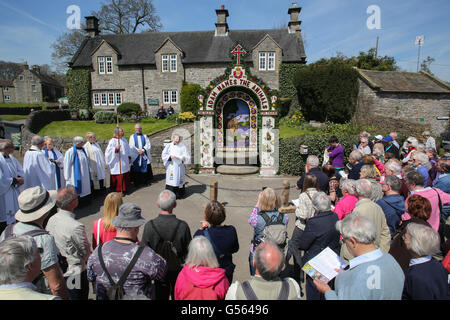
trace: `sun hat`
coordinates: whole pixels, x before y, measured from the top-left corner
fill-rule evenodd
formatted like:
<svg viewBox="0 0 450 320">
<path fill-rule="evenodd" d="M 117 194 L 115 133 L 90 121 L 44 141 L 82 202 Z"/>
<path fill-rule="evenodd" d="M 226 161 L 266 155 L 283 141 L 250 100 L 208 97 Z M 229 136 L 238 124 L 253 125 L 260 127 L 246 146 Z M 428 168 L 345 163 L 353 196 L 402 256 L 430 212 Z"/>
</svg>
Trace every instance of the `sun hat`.
<svg viewBox="0 0 450 320">
<path fill-rule="evenodd" d="M 378 135 L 374 137 L 376 138 L 374 139 L 378 140 L 382 140 L 383 139 L 382 135 Z"/>
<path fill-rule="evenodd" d="M 138 227 L 144 224 L 146 221 L 141 215 L 141 208 L 133 203 L 125 203 L 120 206 L 118 215 L 113 219 L 112 224 L 117 228 L 129 228 Z"/>
<path fill-rule="evenodd" d="M 18 197 L 18 203 L 19 209 L 15 215 L 15 219 L 20 222 L 30 222 L 35 221 L 42 217 L 52 209 L 56 205 L 57 191 L 53 190 L 49 191 L 42 187 L 38 186 L 24 190 Z"/>
</svg>

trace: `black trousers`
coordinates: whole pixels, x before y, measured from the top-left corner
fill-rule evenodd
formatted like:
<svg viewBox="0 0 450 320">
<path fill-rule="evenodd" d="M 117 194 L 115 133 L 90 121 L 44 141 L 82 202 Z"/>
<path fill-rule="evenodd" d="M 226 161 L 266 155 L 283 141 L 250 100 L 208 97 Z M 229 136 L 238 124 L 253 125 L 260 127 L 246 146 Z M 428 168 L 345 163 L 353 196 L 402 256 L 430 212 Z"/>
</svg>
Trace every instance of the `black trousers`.
<svg viewBox="0 0 450 320">
<path fill-rule="evenodd" d="M 175 300 L 174 295 L 174 289 L 175 285 L 179 272 L 177 272 L 169 271 L 163 281 L 157 281 L 156 280 L 154 290 L 155 288 L 155 299 L 158 300 L 169 300 L 170 297 L 172 299 L 170 300 Z"/>
<path fill-rule="evenodd" d="M 185 195 L 185 186 L 181 187 L 175 187 L 167 185 L 165 186 L 166 190 L 169 190 L 175 193 L 177 199 L 182 199 Z"/>
<path fill-rule="evenodd" d="M 147 172 L 143 173 L 144 172 L 135 172 L 132 168 L 131 173 L 131 178 L 135 186 L 137 186 L 145 184 L 149 184 L 153 179 L 153 173 L 152 169 L 151 164 L 148 164 L 147 168 Z"/>
<path fill-rule="evenodd" d="M 80 274 L 69 277 L 64 278 L 66 282 L 68 289 L 69 295 L 71 300 L 88 300 L 89 292 L 89 282 L 87 276 L 87 269 Z"/>
<path fill-rule="evenodd" d="M 7 222 L 6 221 L 4 222 L 0 222 L 0 234 L 2 234 L 4 230 L 5 230 L 7 226 Z"/>
</svg>

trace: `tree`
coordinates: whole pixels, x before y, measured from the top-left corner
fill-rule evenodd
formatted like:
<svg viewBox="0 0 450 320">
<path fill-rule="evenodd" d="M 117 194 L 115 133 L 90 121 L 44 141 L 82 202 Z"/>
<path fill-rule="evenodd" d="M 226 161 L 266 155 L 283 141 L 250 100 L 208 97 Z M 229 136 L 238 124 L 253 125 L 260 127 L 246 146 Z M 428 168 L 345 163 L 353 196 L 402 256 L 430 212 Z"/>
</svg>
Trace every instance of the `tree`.
<svg viewBox="0 0 450 320">
<path fill-rule="evenodd" d="M 433 74 L 430 69 L 430 65 L 435 61 L 435 59 L 429 56 L 426 56 L 428 57 L 424 60 L 423 61 L 421 65 L 421 70 L 431 74 Z"/>
<path fill-rule="evenodd" d="M 0 61 L 0 80 L 13 80 L 23 71 L 23 67 L 22 65 L 17 63 L 4 61 Z"/>
<path fill-rule="evenodd" d="M 98 11 L 93 11 L 92 15 L 96 16 L 99 20 L 101 30 L 107 33 L 120 34 L 126 34 L 135 33 L 140 30 L 145 31 L 159 31 L 162 27 L 159 16 L 155 14 L 155 9 L 153 5 L 153 0 L 108 0 L 108 3 L 103 3 L 101 9 Z M 146 27 L 148 29 L 141 30 Z"/>
<path fill-rule="evenodd" d="M 64 33 L 60 36 L 57 39 L 51 46 L 53 50 L 52 55 L 51 53 L 52 59 L 58 73 L 65 73 L 68 68 L 68 62 L 70 61 L 77 51 L 86 37 L 86 36 L 83 30 L 72 30 L 72 31 Z"/>
</svg>

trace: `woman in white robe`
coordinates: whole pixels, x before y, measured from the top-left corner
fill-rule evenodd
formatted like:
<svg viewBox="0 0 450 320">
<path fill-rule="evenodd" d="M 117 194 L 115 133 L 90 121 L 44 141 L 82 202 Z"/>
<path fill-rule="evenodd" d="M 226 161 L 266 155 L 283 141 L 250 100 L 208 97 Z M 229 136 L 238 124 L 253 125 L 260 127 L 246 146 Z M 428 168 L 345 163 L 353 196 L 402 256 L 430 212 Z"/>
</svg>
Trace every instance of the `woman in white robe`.
<svg viewBox="0 0 450 320">
<path fill-rule="evenodd" d="M 63 168 L 64 158 L 63 154 L 58 150 L 54 148 L 54 143 L 53 139 L 49 137 L 45 137 L 45 146 L 43 150 L 44 153 L 54 167 L 54 175 L 56 190 L 58 190 L 65 187 L 65 181 Z"/>
<path fill-rule="evenodd" d="M 66 181 L 66 185 L 70 185 L 75 187 L 80 198 L 88 197 L 91 193 L 91 184 L 89 164 L 89 160 L 83 148 L 84 143 L 84 139 L 81 137 L 74 137 L 74 147 L 68 149 L 65 154 L 64 163 L 64 174 Z M 79 162 L 80 168 L 80 172 L 76 172 L 76 161 L 74 153 L 75 148 Z"/>
<path fill-rule="evenodd" d="M 111 180 L 110 187 L 112 191 L 116 192 L 120 192 L 123 194 L 129 189 L 130 185 L 130 163 L 132 158 L 132 154 L 127 140 L 123 137 L 124 133 L 122 128 L 115 128 L 115 136 L 110 141 L 106 149 L 105 154 L 105 159 L 110 171 L 111 175 Z"/>
<path fill-rule="evenodd" d="M 90 163 L 90 169 L 91 177 L 93 184 L 94 190 L 103 190 L 105 186 L 105 179 L 106 175 L 105 172 L 106 164 L 103 152 L 97 142 L 96 133 L 88 132 L 86 136 L 87 140 L 86 144 L 83 147 L 89 159 Z"/>
<path fill-rule="evenodd" d="M 176 195 L 178 199 L 183 197 L 185 192 L 185 165 L 190 163 L 190 155 L 185 145 L 180 141 L 182 140 L 181 136 L 177 134 L 173 134 L 171 143 L 166 145 L 163 151 L 162 156 L 163 163 L 166 168 L 166 189 L 173 191 Z"/>
<path fill-rule="evenodd" d="M 32 144 L 29 150 L 25 154 L 23 162 L 24 180 L 24 189 L 26 189 L 37 186 L 41 186 L 47 190 L 56 190 L 56 186 L 54 177 L 55 173 L 54 167 L 42 151 L 42 149 L 44 146 L 44 139 L 37 135 L 32 137 L 31 144 Z"/>
</svg>

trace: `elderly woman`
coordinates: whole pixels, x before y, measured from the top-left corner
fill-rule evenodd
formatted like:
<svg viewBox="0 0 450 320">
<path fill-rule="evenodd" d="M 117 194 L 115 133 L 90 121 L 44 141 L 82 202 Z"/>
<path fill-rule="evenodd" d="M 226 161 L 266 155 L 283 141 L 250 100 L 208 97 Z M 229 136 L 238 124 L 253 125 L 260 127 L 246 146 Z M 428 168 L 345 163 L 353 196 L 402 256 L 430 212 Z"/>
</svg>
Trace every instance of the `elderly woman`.
<svg viewBox="0 0 450 320">
<path fill-rule="evenodd" d="M 213 247 L 207 238 L 203 236 L 197 236 L 190 242 L 185 264 L 178 276 L 175 286 L 175 300 L 223 300 L 229 287 L 229 283 L 225 274 L 225 270 L 220 268 Z"/>
<path fill-rule="evenodd" d="M 56 191 L 64 187 L 65 187 L 65 182 L 64 173 L 63 169 L 64 157 L 60 151 L 54 148 L 54 140 L 50 137 L 44 137 L 44 146 L 43 150 L 42 150 L 55 168 L 55 181 Z"/>
<path fill-rule="evenodd" d="M 204 212 L 204 221 L 201 221 L 201 229 L 197 230 L 194 236 L 205 236 L 211 242 L 217 257 L 220 267 L 225 269 L 227 278 L 230 284 L 232 284 L 233 274 L 235 267 L 232 260 L 232 254 L 237 252 L 239 249 L 239 244 L 236 230 L 234 226 L 223 225 L 226 218 L 225 206 L 217 201 L 210 201 L 206 206 Z"/>
<path fill-rule="evenodd" d="M 436 145 L 435 139 L 432 137 L 430 131 L 427 130 L 422 133 L 422 135 L 426 140 L 425 144 L 425 148 L 430 148 L 435 150 L 435 151 L 437 150 Z"/>
<path fill-rule="evenodd" d="M 408 137 L 408 138 L 405 142 L 405 148 L 406 150 L 404 158 L 402 160 L 403 164 L 407 164 L 413 152 L 417 150 L 418 144 L 419 144 L 417 139 L 414 137 Z"/>
<path fill-rule="evenodd" d="M 268 222 L 273 223 L 280 223 L 286 226 L 288 225 L 288 215 L 279 212 L 278 209 L 281 204 L 281 197 L 271 188 L 267 188 L 259 194 L 257 202 L 248 220 L 249 223 L 254 229 L 253 237 L 250 248 L 249 260 L 250 274 L 255 276 L 255 269 L 253 263 L 253 254 L 255 249 L 264 239 L 264 230 Z M 287 244 L 285 243 L 281 249 L 286 253 L 287 249 Z"/>
<path fill-rule="evenodd" d="M 373 165 L 364 165 L 361 169 L 360 175 L 360 179 L 365 179 L 369 180 L 372 186 L 372 192 L 370 198 L 374 203 L 382 198 L 383 198 L 383 193 L 381 184 L 376 180 L 377 175 L 377 171 Z"/>
<path fill-rule="evenodd" d="M 355 180 L 349 179 L 341 179 L 340 184 L 340 188 L 343 195 L 342 199 L 337 202 L 333 212 L 337 214 L 340 221 L 348 214 L 352 212 L 356 204 L 359 200 L 355 195 Z"/>
<path fill-rule="evenodd" d="M 179 199 L 183 198 L 185 194 L 185 165 L 190 163 L 190 155 L 189 151 L 186 147 L 182 142 L 182 137 L 178 134 L 173 133 L 172 138 L 172 142 L 166 145 L 162 153 L 162 158 L 164 165 L 166 168 L 166 189 L 173 191 L 176 195 L 178 200 Z"/>
<path fill-rule="evenodd" d="M 366 154 L 370 155 L 371 154 L 371 150 L 369 146 L 369 139 L 366 137 L 362 137 L 360 141 L 360 144 L 357 150 L 361 152 L 364 156 Z"/>
<path fill-rule="evenodd" d="M 95 190 L 103 190 L 105 186 L 104 180 L 106 176 L 105 171 L 106 165 L 103 151 L 97 142 L 96 134 L 92 132 L 87 132 L 86 137 L 87 141 L 83 148 L 84 148 L 90 162 L 90 166 L 91 178 Z"/>
<path fill-rule="evenodd" d="M 430 227 L 421 224 L 411 223 L 406 226 L 406 232 L 403 237 L 407 249 L 411 252 L 412 258 L 405 273 L 405 282 L 402 299 L 407 300 L 450 300 L 450 287 L 448 283 L 448 274 L 446 269 L 435 259 L 432 256 L 440 251 L 440 238 L 438 233 Z"/>
<path fill-rule="evenodd" d="M 337 221 L 339 221 L 337 215 L 331 211 L 331 202 L 328 196 L 322 192 L 317 192 L 312 198 L 312 203 L 315 210 L 315 215 L 306 222 L 306 226 L 298 244 L 300 249 L 306 251 L 302 260 L 302 266 L 318 254 L 327 247 L 339 254 L 340 248 L 339 239 L 340 235 L 335 226 Z M 324 297 L 316 288 L 311 277 L 307 277 L 306 284 L 306 292 L 307 300 L 323 300 Z"/>
<path fill-rule="evenodd" d="M 431 227 L 431 225 L 426 221 L 430 218 L 432 211 L 431 203 L 428 199 L 423 197 L 418 194 L 414 194 L 409 197 L 405 203 L 405 207 L 412 219 L 405 221 L 403 221 L 398 228 L 396 234 L 392 238 L 391 246 L 389 252 L 397 261 L 401 267 L 404 271 L 406 270 L 412 257 L 411 253 L 406 246 L 404 240 L 404 236 L 406 232 L 406 228 L 409 223 L 413 223 L 420 224 Z"/>
<path fill-rule="evenodd" d="M 428 182 L 429 176 L 428 172 L 431 167 L 428 156 L 424 153 L 420 152 L 417 152 L 412 155 L 411 159 L 413 160 L 412 167 L 416 169 L 419 173 L 423 175 L 425 179 L 425 183 L 424 186 L 426 187 Z"/>
</svg>

